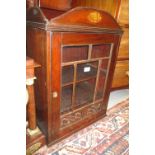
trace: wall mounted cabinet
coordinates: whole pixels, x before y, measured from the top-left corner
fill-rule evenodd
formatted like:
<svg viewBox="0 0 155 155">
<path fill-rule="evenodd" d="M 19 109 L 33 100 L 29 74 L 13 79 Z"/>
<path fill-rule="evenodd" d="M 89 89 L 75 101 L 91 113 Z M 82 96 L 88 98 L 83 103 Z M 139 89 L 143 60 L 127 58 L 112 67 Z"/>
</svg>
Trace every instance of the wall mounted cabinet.
<svg viewBox="0 0 155 155">
<path fill-rule="evenodd" d="M 72 9 L 66 12 L 36 7 L 32 7 L 27 14 L 27 55 L 35 59 L 39 63 L 41 64 L 41 67 L 36 69 L 36 73 L 37 79 L 35 83 L 37 117 L 38 119 L 38 125 L 46 136 L 47 142 L 48 144 L 52 144 L 87 126 L 106 115 L 107 105 L 115 67 L 117 58 L 118 51 L 122 33 L 121 29 L 113 17 L 108 13 L 94 9 L 85 7 L 80 7 Z"/>
</svg>

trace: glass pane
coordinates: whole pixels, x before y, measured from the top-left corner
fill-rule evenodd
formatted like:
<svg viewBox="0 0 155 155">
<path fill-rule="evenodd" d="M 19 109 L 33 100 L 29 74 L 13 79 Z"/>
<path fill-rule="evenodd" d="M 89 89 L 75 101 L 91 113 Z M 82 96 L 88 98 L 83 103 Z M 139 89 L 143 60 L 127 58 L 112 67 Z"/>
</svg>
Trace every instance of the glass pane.
<svg viewBox="0 0 155 155">
<path fill-rule="evenodd" d="M 62 84 L 63 86 L 69 84 L 73 83 L 74 69 L 75 68 L 71 65 L 69 66 L 64 66 L 62 69 Z"/>
<path fill-rule="evenodd" d="M 106 77 L 108 64 L 109 60 L 102 60 L 101 66 L 99 70 L 99 77 L 97 85 L 97 93 L 95 99 L 96 100 L 102 99 L 103 97 L 103 92 L 105 84 L 105 79 Z"/>
<path fill-rule="evenodd" d="M 66 112 L 70 110 L 71 110 L 72 97 L 72 93 L 73 85 L 69 85 L 69 86 L 62 87 L 61 102 L 61 112 Z"/>
<path fill-rule="evenodd" d="M 86 79 L 94 77 L 96 77 L 97 73 L 98 63 L 98 61 L 94 62 L 92 62 L 80 64 L 77 65 L 77 81 Z"/>
<path fill-rule="evenodd" d="M 75 106 L 79 106 L 85 104 L 92 103 L 93 101 L 94 92 L 95 84 L 96 79 L 95 78 L 90 80 L 89 80 L 77 83 L 76 82 L 75 95 Z"/>
<path fill-rule="evenodd" d="M 64 48 L 63 46 L 62 57 L 62 62 L 69 62 L 81 60 L 85 60 L 88 59 L 88 46 L 65 46 Z"/>
<path fill-rule="evenodd" d="M 108 59 L 106 60 L 102 60 L 101 67 L 102 70 L 105 70 L 103 69 L 107 70 L 108 66 L 109 59 L 108 61 Z"/>
<path fill-rule="evenodd" d="M 110 54 L 111 44 L 102 44 L 100 45 L 93 45 L 92 49 L 92 53 L 91 58 L 98 58 L 109 57 Z"/>
<path fill-rule="evenodd" d="M 102 99 L 103 95 L 103 90 L 105 82 L 105 73 L 102 71 L 100 71 L 99 76 L 99 78 L 97 86 L 97 92 L 95 100 Z"/>
</svg>

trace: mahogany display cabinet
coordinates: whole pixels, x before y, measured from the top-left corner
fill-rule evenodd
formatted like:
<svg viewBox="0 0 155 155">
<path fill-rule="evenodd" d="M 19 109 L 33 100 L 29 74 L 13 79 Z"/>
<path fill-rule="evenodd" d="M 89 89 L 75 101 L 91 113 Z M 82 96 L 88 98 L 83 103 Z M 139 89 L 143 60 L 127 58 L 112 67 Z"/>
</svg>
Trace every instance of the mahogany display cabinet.
<svg viewBox="0 0 155 155">
<path fill-rule="evenodd" d="M 35 84 L 35 89 L 37 120 L 38 125 L 45 135 L 47 140 L 47 144 L 51 145 L 85 127 L 105 116 L 114 72 L 118 50 L 122 34 L 123 33 L 120 27 L 112 16 L 106 12 L 86 7 L 78 7 L 65 12 L 66 11 L 59 11 L 36 7 L 28 9 L 27 18 L 27 56 L 29 56 L 41 64 L 41 67 L 36 69 L 35 74 L 37 77 Z"/>
</svg>

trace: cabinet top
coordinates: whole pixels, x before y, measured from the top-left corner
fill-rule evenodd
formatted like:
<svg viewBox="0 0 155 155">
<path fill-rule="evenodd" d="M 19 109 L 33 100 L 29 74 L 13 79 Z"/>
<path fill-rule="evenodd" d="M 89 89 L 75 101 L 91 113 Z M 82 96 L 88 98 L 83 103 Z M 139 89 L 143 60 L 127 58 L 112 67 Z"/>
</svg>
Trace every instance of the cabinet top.
<svg viewBox="0 0 155 155">
<path fill-rule="evenodd" d="M 117 33 L 122 33 L 122 31 L 120 27 L 114 18 L 108 13 L 107 12 L 88 7 L 80 7 L 74 8 L 66 12 L 49 9 L 45 9 L 37 7 L 33 7 L 28 10 L 27 17 L 27 25 L 29 25 L 51 31 L 65 31 L 69 32 L 73 31 L 74 32 L 98 32 Z"/>
</svg>

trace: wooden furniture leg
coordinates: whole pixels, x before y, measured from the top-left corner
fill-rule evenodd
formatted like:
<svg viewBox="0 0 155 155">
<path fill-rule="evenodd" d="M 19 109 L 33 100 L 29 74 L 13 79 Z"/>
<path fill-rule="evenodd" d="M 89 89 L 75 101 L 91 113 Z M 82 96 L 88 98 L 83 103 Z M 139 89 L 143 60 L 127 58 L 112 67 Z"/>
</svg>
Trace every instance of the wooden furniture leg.
<svg viewBox="0 0 155 155">
<path fill-rule="evenodd" d="M 35 105 L 34 90 L 34 86 L 32 85 L 27 85 L 27 89 L 29 94 L 29 99 L 27 107 L 28 105 L 28 115 L 29 129 L 34 130 L 36 127 L 36 112 Z"/>
<path fill-rule="evenodd" d="M 36 78 L 34 74 L 34 71 L 35 67 L 39 67 L 40 65 L 35 62 L 32 58 L 27 57 L 26 60 L 26 95 L 27 113 L 28 118 L 27 119 L 26 142 L 26 155 L 31 155 L 35 152 L 40 148 L 46 144 L 45 136 L 44 135 L 41 130 L 37 127 L 37 118 L 36 113 L 35 96 L 34 85 L 34 81 Z"/>
</svg>

